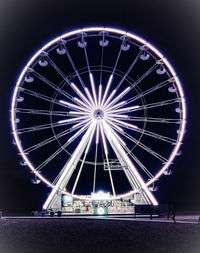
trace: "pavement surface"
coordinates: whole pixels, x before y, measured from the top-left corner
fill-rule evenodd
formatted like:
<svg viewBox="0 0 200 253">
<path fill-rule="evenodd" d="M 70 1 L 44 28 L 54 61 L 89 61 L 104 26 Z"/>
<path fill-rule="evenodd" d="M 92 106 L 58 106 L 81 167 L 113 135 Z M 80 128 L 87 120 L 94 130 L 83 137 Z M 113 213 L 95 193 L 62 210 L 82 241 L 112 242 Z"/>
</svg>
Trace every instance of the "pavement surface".
<svg viewBox="0 0 200 253">
<path fill-rule="evenodd" d="M 176 216 L 176 224 L 172 219 L 160 218 L 153 218 L 151 221 L 149 218 L 117 217 L 92 216 L 86 217 L 47 217 L 4 217 L 0 219 L 0 253 L 47 253 L 71 252 L 84 253 L 97 253 L 101 252 L 120 253 L 145 253 L 200 253 L 200 225 L 198 221 L 199 216 L 187 216 Z"/>
</svg>

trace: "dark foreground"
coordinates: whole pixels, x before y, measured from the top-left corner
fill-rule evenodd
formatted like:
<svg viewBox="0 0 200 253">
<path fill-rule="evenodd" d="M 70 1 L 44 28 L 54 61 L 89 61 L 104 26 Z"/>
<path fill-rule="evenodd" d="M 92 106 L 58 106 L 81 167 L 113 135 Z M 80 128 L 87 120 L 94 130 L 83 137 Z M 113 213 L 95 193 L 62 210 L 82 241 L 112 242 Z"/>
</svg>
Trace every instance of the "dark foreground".
<svg viewBox="0 0 200 253">
<path fill-rule="evenodd" d="M 125 253 L 133 252 L 140 253 L 155 253 L 159 252 L 164 253 L 200 253 L 200 225 L 196 224 L 181 224 L 149 222 L 129 221 L 92 220 L 78 219 L 0 219 L 0 252 L 3 253 L 49 253 L 53 252 L 58 253 L 60 252 L 65 253 L 72 252 L 83 253 L 96 253 L 101 252 L 118 253 L 116 252 Z"/>
</svg>

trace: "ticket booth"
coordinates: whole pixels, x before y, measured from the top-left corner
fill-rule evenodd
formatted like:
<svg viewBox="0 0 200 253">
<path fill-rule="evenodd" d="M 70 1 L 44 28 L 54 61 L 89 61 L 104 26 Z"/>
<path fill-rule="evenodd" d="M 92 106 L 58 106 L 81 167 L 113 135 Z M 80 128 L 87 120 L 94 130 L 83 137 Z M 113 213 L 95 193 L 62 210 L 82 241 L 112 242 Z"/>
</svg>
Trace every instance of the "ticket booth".
<svg viewBox="0 0 200 253">
<path fill-rule="evenodd" d="M 92 199 L 93 213 L 95 215 L 107 215 L 108 213 L 108 200 L 110 196 L 110 194 L 109 193 L 105 193 L 101 191 L 100 191 L 96 193 L 92 193 L 91 195 Z"/>
</svg>

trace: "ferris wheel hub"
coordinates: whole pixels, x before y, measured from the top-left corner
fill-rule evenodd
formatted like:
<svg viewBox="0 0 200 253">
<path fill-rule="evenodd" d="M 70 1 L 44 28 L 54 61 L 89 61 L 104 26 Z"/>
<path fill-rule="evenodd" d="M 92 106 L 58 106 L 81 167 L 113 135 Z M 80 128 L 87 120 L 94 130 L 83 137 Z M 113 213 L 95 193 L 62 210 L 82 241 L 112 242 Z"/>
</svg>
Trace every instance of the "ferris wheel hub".
<svg viewBox="0 0 200 253">
<path fill-rule="evenodd" d="M 95 109 L 93 115 L 95 119 L 103 119 L 104 115 L 104 113 L 102 109 Z"/>
</svg>

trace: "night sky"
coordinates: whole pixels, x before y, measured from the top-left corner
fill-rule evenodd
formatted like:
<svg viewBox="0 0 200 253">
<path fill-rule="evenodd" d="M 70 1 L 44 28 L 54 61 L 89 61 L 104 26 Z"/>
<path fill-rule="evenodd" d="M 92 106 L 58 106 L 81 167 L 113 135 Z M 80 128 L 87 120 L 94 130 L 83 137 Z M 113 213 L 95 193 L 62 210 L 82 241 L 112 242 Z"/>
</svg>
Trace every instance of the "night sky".
<svg viewBox="0 0 200 253">
<path fill-rule="evenodd" d="M 18 76 L 30 57 L 48 41 L 62 34 L 74 29 L 90 26 L 105 26 L 118 28 L 132 32 L 151 42 L 166 56 L 177 72 L 184 89 L 187 105 L 187 130 L 182 147 L 182 155 L 176 158 L 172 167 L 174 174 L 168 177 L 163 176 L 159 183 L 159 190 L 155 195 L 160 203 L 174 203 L 178 210 L 187 210 L 200 211 L 200 168 L 199 164 L 200 156 L 199 148 L 200 138 L 199 132 L 200 126 L 199 116 L 200 102 L 199 96 L 200 92 L 199 72 L 200 50 L 200 34 L 199 30 L 200 22 L 200 2 L 196 0 L 175 0 L 162 1 L 158 0 L 150 1 L 121 0 L 95 1 L 81 0 L 65 1 L 1 0 L 0 5 L 0 70 L 0 83 L 1 87 L 0 96 L 0 168 L 0 210 L 6 213 L 20 213 L 40 209 L 45 199 L 49 189 L 44 184 L 36 185 L 31 184 L 30 180 L 32 176 L 28 168 L 19 166 L 19 158 L 17 149 L 12 143 L 12 139 L 10 120 L 10 109 L 12 93 Z"/>
</svg>

